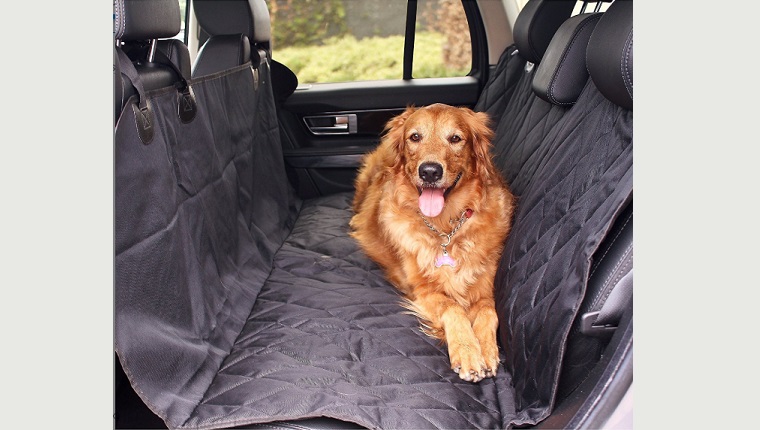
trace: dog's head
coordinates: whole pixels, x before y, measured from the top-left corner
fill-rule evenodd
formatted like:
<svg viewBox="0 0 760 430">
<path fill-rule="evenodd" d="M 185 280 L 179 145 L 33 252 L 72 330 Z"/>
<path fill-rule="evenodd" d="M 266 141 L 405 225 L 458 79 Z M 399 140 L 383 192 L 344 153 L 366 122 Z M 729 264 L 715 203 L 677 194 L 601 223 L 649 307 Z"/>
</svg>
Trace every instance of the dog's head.
<svg viewBox="0 0 760 430">
<path fill-rule="evenodd" d="M 402 170 L 406 176 L 419 191 L 419 208 L 424 216 L 434 217 L 441 213 L 447 197 L 461 181 L 466 181 L 478 177 L 485 181 L 496 174 L 490 155 L 490 143 L 493 133 L 489 127 L 489 120 L 487 114 L 474 112 L 467 108 L 458 108 L 442 104 L 436 104 L 420 108 L 409 107 L 402 113 L 389 121 L 386 135 L 395 153 L 394 169 Z"/>
</svg>

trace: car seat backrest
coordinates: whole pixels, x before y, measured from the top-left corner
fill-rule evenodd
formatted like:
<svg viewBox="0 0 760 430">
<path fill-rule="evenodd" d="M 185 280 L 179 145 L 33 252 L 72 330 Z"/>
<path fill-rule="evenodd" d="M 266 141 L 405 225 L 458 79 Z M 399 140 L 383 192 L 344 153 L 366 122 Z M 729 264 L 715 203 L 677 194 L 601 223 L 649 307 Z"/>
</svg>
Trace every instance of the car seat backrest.
<svg viewBox="0 0 760 430">
<path fill-rule="evenodd" d="M 223 1 L 203 0 L 193 0 L 193 6 L 200 25 L 210 36 L 201 48 L 196 59 L 192 72 L 194 77 L 206 75 L 231 68 L 251 61 L 254 68 L 265 62 L 267 58 L 271 36 L 271 30 L 268 10 L 263 0 L 227 0 Z"/>
<path fill-rule="evenodd" d="M 158 57 L 158 61 L 176 66 L 184 79 L 191 79 L 191 61 L 189 51 L 186 45 L 182 41 L 172 38 L 168 39 L 158 40 L 157 47 L 157 51 L 162 55 Z"/>
<path fill-rule="evenodd" d="M 200 26 L 210 36 L 201 48 L 192 69 L 193 80 L 198 81 L 214 75 L 224 74 L 240 66 L 249 65 L 252 71 L 254 82 L 253 90 L 242 95 L 251 98 L 252 107 L 247 114 L 256 148 L 278 148 L 269 152 L 277 158 L 277 163 L 271 163 L 282 177 L 286 177 L 279 130 L 280 126 L 277 114 L 277 77 L 272 75 L 277 71 L 272 66 L 270 47 L 271 32 L 269 12 L 265 0 L 193 0 L 193 7 Z M 279 192 L 281 201 L 291 201 L 294 190 L 288 181 L 283 181 L 284 189 Z M 272 189 L 262 181 L 253 186 Z M 295 85 L 289 92 L 295 91 Z"/>
<path fill-rule="evenodd" d="M 499 337 L 506 354 L 506 367 L 513 375 L 518 414 L 515 424 L 543 419 L 551 413 L 559 393 L 566 393 L 588 375 L 566 370 L 583 364 L 586 357 L 572 354 L 579 337 L 570 335 L 574 327 L 579 327 L 584 300 L 594 301 L 597 310 L 605 310 L 599 295 L 613 295 L 617 281 L 624 286 L 631 278 L 621 269 L 632 256 L 622 242 L 626 237 L 625 208 L 631 206 L 633 187 L 633 112 L 608 96 L 613 88 L 620 88 L 618 82 L 606 74 L 600 85 L 612 88 L 597 88 L 596 69 L 589 67 L 589 77 L 580 84 L 583 74 L 576 57 L 592 56 L 610 40 L 627 41 L 619 33 L 629 34 L 629 30 L 615 18 L 624 1 L 618 0 L 597 20 L 592 34 L 583 25 L 587 17 L 572 18 L 567 22 L 574 23 L 575 31 L 559 30 L 539 65 L 534 82 L 538 93 L 546 96 L 553 107 L 564 107 L 560 118 L 549 126 L 538 141 L 530 135 L 511 148 L 511 156 L 520 158 L 527 147 L 531 154 L 514 178 L 521 192 L 511 231 L 504 249 L 495 282 L 500 325 Z M 633 70 L 620 66 L 620 60 L 627 55 L 621 47 L 620 55 L 601 61 L 600 67 L 607 73 L 614 62 L 620 77 Z M 588 44 L 586 51 L 561 40 L 569 38 L 577 43 L 587 38 Z M 620 294 L 620 303 L 626 303 L 625 294 Z M 620 265 L 606 259 L 619 259 Z M 533 97 L 547 104 L 534 92 Z"/>
<path fill-rule="evenodd" d="M 534 179 L 537 170 L 546 157 L 550 155 L 552 146 L 544 143 L 545 138 L 551 133 L 553 128 L 567 112 L 568 108 L 573 105 L 588 81 L 588 73 L 585 66 L 586 48 L 593 30 L 601 18 L 601 13 L 576 15 L 567 19 L 556 32 L 548 45 L 541 61 L 531 75 L 525 75 L 519 84 L 518 91 L 502 116 L 496 132 L 499 142 L 494 146 L 495 161 L 502 170 L 515 194 L 520 196 Z"/>
<path fill-rule="evenodd" d="M 192 69 L 193 77 L 206 75 L 240 65 L 250 60 L 255 70 L 261 65 L 266 65 L 261 72 L 271 77 L 271 85 L 275 101 L 280 104 L 297 89 L 298 81 L 294 73 L 288 68 L 272 59 L 271 42 L 271 28 L 269 11 L 264 0 L 226 0 L 222 1 L 206 0 L 193 0 L 195 13 L 202 28 L 211 35 L 201 48 Z"/>
<path fill-rule="evenodd" d="M 533 65 L 540 63 L 541 59 L 553 36 L 559 27 L 571 14 L 574 1 L 560 1 L 530 0 L 521 11 L 515 23 L 514 39 L 515 43 L 506 49 L 500 58 L 495 68 L 490 74 L 489 78 L 479 98 L 474 110 L 488 113 L 494 123 L 498 123 L 505 110 L 521 81 L 528 81 L 532 79 Z M 525 88 L 525 94 L 530 90 Z M 526 67 L 528 61 L 531 65 Z"/>
<path fill-rule="evenodd" d="M 175 0 L 158 0 L 152 1 L 130 0 L 116 0 L 114 4 L 114 25 L 115 57 L 114 61 L 115 77 L 115 107 L 117 117 L 129 98 L 137 93 L 167 87 L 188 80 L 190 73 L 190 59 L 188 49 L 181 41 L 174 39 L 157 40 L 163 38 L 171 38 L 179 32 L 181 21 L 179 3 Z M 126 77 L 132 69 L 138 77 Z M 141 87 L 138 92 L 136 85 Z"/>
<path fill-rule="evenodd" d="M 211 36 L 201 48 L 199 52 L 193 67 L 192 76 L 195 77 L 203 76 L 228 69 L 240 65 L 244 64 L 249 61 L 258 64 L 260 59 L 258 55 L 252 56 L 251 48 L 251 44 L 248 37 L 244 34 L 225 34 Z"/>
<path fill-rule="evenodd" d="M 137 96 L 137 102 L 132 104 L 135 110 L 137 126 L 142 142 L 147 145 L 151 142 L 155 128 L 153 113 L 147 101 L 149 91 L 172 87 L 178 91 L 182 107 L 178 114 L 183 121 L 191 121 L 197 111 L 193 92 L 188 83 L 189 73 L 189 54 L 186 46 L 180 40 L 157 40 L 160 38 L 173 37 L 179 32 L 181 19 L 178 0 L 115 0 L 114 5 L 114 26 L 115 56 L 114 60 L 115 96 L 122 98 L 118 104 L 115 100 L 115 116 L 117 120 L 132 96 Z"/>
<path fill-rule="evenodd" d="M 633 202 L 632 195 L 625 209 L 617 217 L 612 227 L 593 257 L 585 296 L 569 335 L 558 392 L 558 399 L 564 399 L 585 380 L 601 357 L 605 347 L 614 333 L 626 312 L 632 307 L 633 285 Z M 591 36 L 586 53 L 589 73 L 592 83 L 605 98 L 624 109 L 632 111 L 633 64 L 632 1 L 616 0 L 605 13 Z"/>
<path fill-rule="evenodd" d="M 128 42 L 132 45 L 141 44 L 143 48 L 149 47 L 147 43 L 154 39 L 165 39 L 157 41 L 157 51 L 163 53 L 167 60 L 177 67 L 185 78 L 190 78 L 190 56 L 186 46 L 180 40 L 171 39 L 179 33 L 181 25 L 179 2 L 172 0 L 146 1 L 131 0 L 116 0 L 114 4 L 114 39 L 124 42 Z M 146 82 L 147 87 L 152 87 L 151 82 Z M 127 49 L 136 49 L 133 45 Z M 159 62 L 165 58 L 158 58 Z"/>
<path fill-rule="evenodd" d="M 585 66 L 585 51 L 591 32 L 601 16 L 597 13 L 566 18 L 548 43 L 539 65 L 517 69 L 512 93 L 500 116 L 493 117 L 495 133 L 493 151 L 494 159 L 515 195 L 520 196 L 533 178 L 535 171 L 549 152 L 548 146 L 541 144 L 554 126 L 565 114 L 585 85 L 588 78 Z M 538 14 L 539 8 L 527 9 L 531 15 Z M 539 21 L 535 18 L 530 21 L 539 26 Z M 525 67 L 533 63 L 517 62 Z M 521 56 L 515 54 L 510 62 Z"/>
</svg>

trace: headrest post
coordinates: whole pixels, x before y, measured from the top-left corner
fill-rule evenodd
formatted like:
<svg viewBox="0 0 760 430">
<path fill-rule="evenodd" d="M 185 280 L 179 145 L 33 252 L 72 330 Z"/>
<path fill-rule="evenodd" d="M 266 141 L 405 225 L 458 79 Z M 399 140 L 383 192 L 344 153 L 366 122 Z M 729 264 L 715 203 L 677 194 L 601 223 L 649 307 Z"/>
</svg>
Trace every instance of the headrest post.
<svg viewBox="0 0 760 430">
<path fill-rule="evenodd" d="M 579 14 L 584 14 L 588 5 L 588 0 L 585 0 L 583 3 L 580 11 Z"/>
<path fill-rule="evenodd" d="M 157 39 L 151 39 L 150 46 L 150 48 L 147 60 L 148 63 L 153 63 L 155 58 L 155 55 L 157 47 Z"/>
<path fill-rule="evenodd" d="M 602 1 L 597 1 L 594 11 L 594 13 L 596 13 L 600 11 L 603 3 Z"/>
</svg>

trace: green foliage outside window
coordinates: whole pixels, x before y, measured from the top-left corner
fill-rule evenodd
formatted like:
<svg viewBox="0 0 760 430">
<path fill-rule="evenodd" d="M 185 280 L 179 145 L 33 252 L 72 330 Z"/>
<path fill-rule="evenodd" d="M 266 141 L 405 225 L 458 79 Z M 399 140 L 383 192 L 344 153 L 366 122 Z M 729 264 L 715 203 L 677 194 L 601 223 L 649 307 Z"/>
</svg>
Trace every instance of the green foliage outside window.
<svg viewBox="0 0 760 430">
<path fill-rule="evenodd" d="M 364 80 L 400 79 L 402 75 L 403 44 L 404 36 L 371 37 L 358 40 L 351 35 L 341 38 L 331 38 L 319 46 L 293 47 L 274 50 L 273 59 L 288 66 L 298 77 L 300 83 L 333 82 L 346 82 Z M 469 65 L 459 69 L 450 69 L 444 62 L 443 46 L 446 36 L 435 32 L 423 32 L 416 34 L 415 75 L 422 77 L 434 77 L 465 76 L 469 71 Z"/>
<path fill-rule="evenodd" d="M 273 36 L 273 58 L 293 70 L 301 83 L 336 82 L 389 79 L 401 79 L 403 72 L 403 53 L 407 0 L 268 0 Z M 468 24 L 460 0 L 422 0 L 419 7 L 413 61 L 413 74 L 414 78 L 464 76 L 470 71 L 472 57 Z"/>
<path fill-rule="evenodd" d="M 345 20 L 346 13 L 343 0 L 269 0 L 269 6 L 273 35 L 273 39 L 278 47 L 306 46 L 319 44 L 330 37 L 346 35 L 347 31 Z"/>
</svg>

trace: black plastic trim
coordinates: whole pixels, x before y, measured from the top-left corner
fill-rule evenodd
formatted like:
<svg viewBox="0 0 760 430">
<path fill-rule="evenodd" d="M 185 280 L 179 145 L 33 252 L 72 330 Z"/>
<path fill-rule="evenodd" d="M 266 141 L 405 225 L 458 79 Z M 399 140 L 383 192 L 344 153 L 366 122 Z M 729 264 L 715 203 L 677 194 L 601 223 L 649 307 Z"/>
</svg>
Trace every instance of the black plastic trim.
<svg viewBox="0 0 760 430">
<path fill-rule="evenodd" d="M 413 76 L 412 77 L 414 49 L 416 28 L 417 14 L 417 0 L 409 0 L 407 4 L 407 11 L 405 32 L 403 66 L 403 71 L 402 75 L 404 80 L 411 80 Z"/>
<path fill-rule="evenodd" d="M 489 76 L 488 42 L 480 10 L 476 2 L 472 1 L 462 0 L 463 7 L 468 23 L 470 34 L 471 43 L 472 61 L 471 71 L 467 75 L 474 77 L 479 81 L 480 85 L 478 89 L 478 94 L 484 88 Z"/>
<path fill-rule="evenodd" d="M 288 150 L 284 151 L 284 156 L 286 163 L 292 167 L 299 168 L 358 168 L 365 154 L 372 148 L 356 146 L 336 148 L 306 148 L 295 150 Z"/>
<path fill-rule="evenodd" d="M 298 88 L 284 103 L 283 110 L 295 113 L 319 114 L 323 112 L 386 109 L 414 105 L 420 106 L 439 102 L 459 106 L 474 106 L 478 99 L 480 83 L 477 78 L 470 76 L 463 77 L 439 78 L 420 78 L 409 80 L 389 80 L 361 81 L 345 83 L 328 83 L 314 84 Z"/>
<path fill-rule="evenodd" d="M 623 316 L 619 326 L 605 350 L 600 361 L 593 369 L 586 380 L 566 398 L 556 405 L 550 416 L 545 420 L 533 427 L 537 429 L 553 429 L 562 428 L 585 429 L 601 428 L 607 421 L 612 413 L 616 409 L 631 386 L 633 381 L 633 304 L 631 303 Z"/>
</svg>

